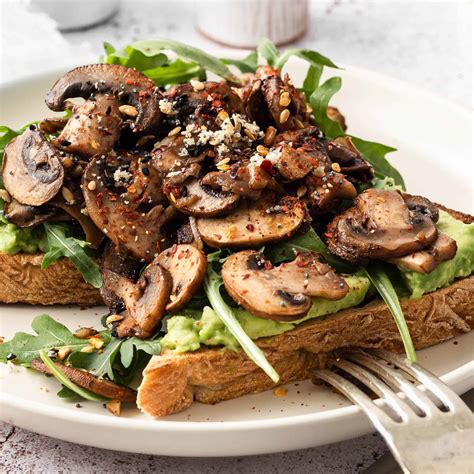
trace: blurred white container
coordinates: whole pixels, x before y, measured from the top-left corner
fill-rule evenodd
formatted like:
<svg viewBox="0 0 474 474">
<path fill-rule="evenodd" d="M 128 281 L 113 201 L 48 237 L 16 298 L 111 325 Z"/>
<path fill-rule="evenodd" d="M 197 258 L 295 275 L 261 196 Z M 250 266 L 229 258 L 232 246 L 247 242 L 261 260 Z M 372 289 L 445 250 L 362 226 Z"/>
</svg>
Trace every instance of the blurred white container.
<svg viewBox="0 0 474 474">
<path fill-rule="evenodd" d="M 267 37 L 278 45 L 292 42 L 304 35 L 307 29 L 309 12 L 308 0 L 196 0 L 197 18 L 197 28 L 202 34 L 218 43 L 228 46 L 244 48 L 250 48 L 255 47 L 261 37 Z"/>
<path fill-rule="evenodd" d="M 120 4 L 120 0 L 31 0 L 31 5 L 34 10 L 40 11 L 45 13 L 56 21 L 60 30 L 71 30 L 89 27 L 104 22 L 116 13 Z"/>
</svg>

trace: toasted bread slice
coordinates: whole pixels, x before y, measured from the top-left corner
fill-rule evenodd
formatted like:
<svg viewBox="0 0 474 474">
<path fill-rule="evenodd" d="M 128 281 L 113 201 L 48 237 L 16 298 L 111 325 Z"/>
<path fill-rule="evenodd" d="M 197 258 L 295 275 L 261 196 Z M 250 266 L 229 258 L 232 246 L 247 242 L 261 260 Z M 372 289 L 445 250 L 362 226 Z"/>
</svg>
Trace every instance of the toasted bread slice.
<svg viewBox="0 0 474 474">
<path fill-rule="evenodd" d="M 137 405 L 143 412 L 156 417 L 172 414 L 188 408 L 194 400 L 211 404 L 249 394 L 265 391 L 276 386 L 263 371 L 252 362 L 243 351 L 236 352 L 214 348 L 202 348 L 196 352 L 177 353 L 168 350 L 152 358 L 144 371 L 144 376 L 138 391 Z M 350 308 L 331 315 L 306 322 L 281 335 L 256 340 L 257 345 L 263 349 L 267 358 L 280 375 L 280 384 L 310 378 L 309 369 L 321 367 L 331 358 L 350 348 L 383 348 L 398 352 L 403 352 L 403 346 L 395 323 L 387 307 L 379 299 L 361 308 Z M 439 343 L 462 333 L 470 331 L 474 326 L 474 275 L 457 281 L 447 287 L 425 295 L 420 299 L 403 301 L 402 306 L 415 347 L 419 349 Z M 439 206 L 460 221 L 472 224 L 474 217 Z"/>
<path fill-rule="evenodd" d="M 22 303 L 48 305 L 55 304 L 66 304 L 95 305 L 104 304 L 99 291 L 84 281 L 82 276 L 69 259 L 61 259 L 44 270 L 41 269 L 43 254 L 25 254 L 9 255 L 0 253 L 0 302 L 7 303 Z"/>
</svg>

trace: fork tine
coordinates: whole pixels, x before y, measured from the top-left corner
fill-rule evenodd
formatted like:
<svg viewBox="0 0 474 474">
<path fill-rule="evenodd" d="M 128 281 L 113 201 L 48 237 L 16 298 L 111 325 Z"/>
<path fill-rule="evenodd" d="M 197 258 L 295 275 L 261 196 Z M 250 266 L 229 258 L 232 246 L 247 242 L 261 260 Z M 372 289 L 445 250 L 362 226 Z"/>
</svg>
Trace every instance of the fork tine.
<svg viewBox="0 0 474 474">
<path fill-rule="evenodd" d="M 406 379 L 394 370 L 383 363 L 373 355 L 364 353 L 349 354 L 347 358 L 367 368 L 381 377 L 386 382 L 390 385 L 394 386 L 405 394 L 409 400 L 427 414 L 433 415 L 439 412 L 436 406 L 424 393 L 420 391 Z"/>
<path fill-rule="evenodd" d="M 435 394 L 445 406 L 449 407 L 450 409 L 467 415 L 471 415 L 471 411 L 452 389 L 445 384 L 437 377 L 433 374 L 419 365 L 407 360 L 402 356 L 383 350 L 377 349 L 375 350 L 371 350 L 370 352 L 387 361 L 395 365 L 412 376 Z"/>
<path fill-rule="evenodd" d="M 311 369 L 310 373 L 314 376 L 323 380 L 334 387 L 362 409 L 370 419 L 378 431 L 385 433 L 388 427 L 393 426 L 395 422 L 368 397 L 368 396 L 352 383 L 345 379 L 341 376 L 325 369 L 319 370 Z"/>
<path fill-rule="evenodd" d="M 332 364 L 350 374 L 358 380 L 362 382 L 367 386 L 386 402 L 404 421 L 409 421 L 415 419 L 416 415 L 408 404 L 397 396 L 395 392 L 386 384 L 370 372 L 363 368 L 347 360 L 339 359 Z"/>
</svg>

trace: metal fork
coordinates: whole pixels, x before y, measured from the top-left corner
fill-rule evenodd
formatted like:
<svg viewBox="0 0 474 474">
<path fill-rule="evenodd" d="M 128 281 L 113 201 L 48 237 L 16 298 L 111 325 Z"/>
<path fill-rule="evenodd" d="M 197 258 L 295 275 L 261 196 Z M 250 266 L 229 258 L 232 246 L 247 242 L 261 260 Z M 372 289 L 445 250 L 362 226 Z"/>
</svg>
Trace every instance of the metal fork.
<svg viewBox="0 0 474 474">
<path fill-rule="evenodd" d="M 368 350 L 370 351 L 350 354 L 344 359 L 337 359 L 332 365 L 339 369 L 338 373 L 328 370 L 312 370 L 312 375 L 328 383 L 362 408 L 375 427 L 384 438 L 396 460 L 405 473 L 474 473 L 474 419 L 470 409 L 457 395 L 436 376 L 420 366 L 407 360 L 403 357 L 383 350 Z M 383 400 L 376 403 L 352 382 L 340 375 L 340 370 L 361 382 Z M 420 390 L 408 377 L 423 385 L 425 390 Z M 427 396 L 429 390 L 440 402 L 434 402 L 432 397 Z M 387 363 L 399 368 L 401 371 L 391 367 Z"/>
</svg>

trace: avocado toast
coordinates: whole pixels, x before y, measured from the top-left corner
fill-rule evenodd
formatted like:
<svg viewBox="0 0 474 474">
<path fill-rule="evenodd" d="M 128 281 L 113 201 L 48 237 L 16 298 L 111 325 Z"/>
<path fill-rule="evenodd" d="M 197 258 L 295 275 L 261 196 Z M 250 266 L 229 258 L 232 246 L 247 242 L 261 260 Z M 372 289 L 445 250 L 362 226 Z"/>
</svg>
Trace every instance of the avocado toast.
<svg viewBox="0 0 474 474">
<path fill-rule="evenodd" d="M 155 417 L 186 409 L 194 399 L 210 404 L 308 377 L 308 369 L 328 363 L 346 349 L 380 347 L 404 351 L 414 361 L 416 350 L 470 330 L 472 323 L 472 274 L 474 267 L 474 228 L 471 217 L 447 209 L 405 191 L 403 179 L 384 157 L 392 148 L 347 134 L 344 116 L 328 102 L 341 85 L 334 77 L 321 84 L 322 67 L 336 67 L 327 57 L 303 50 L 295 53 L 311 64 L 301 89 L 281 70 L 289 56 L 266 41 L 243 61 L 220 60 L 194 48 L 168 41 L 147 41 L 116 51 L 107 44 L 105 62 L 76 68 L 59 78 L 45 98 L 49 108 L 66 115 L 36 123 L 17 131 L 4 128 L 3 189 L 4 210 L 0 230 L 2 301 L 47 304 L 105 302 L 110 311 L 102 318 L 103 330 L 84 328 L 74 333 L 44 314 L 31 322 L 37 336 L 20 333 L 0 346 L 0 360 L 19 363 L 56 376 L 63 386 L 62 394 L 94 400 L 134 401 L 128 386 L 138 387 L 138 407 Z M 226 64 L 236 65 L 243 74 L 238 78 Z M 181 57 L 170 59 L 162 50 L 176 51 Z M 207 80 L 207 72 L 220 76 L 220 81 Z M 79 96 L 86 102 L 70 103 Z"/>
</svg>

